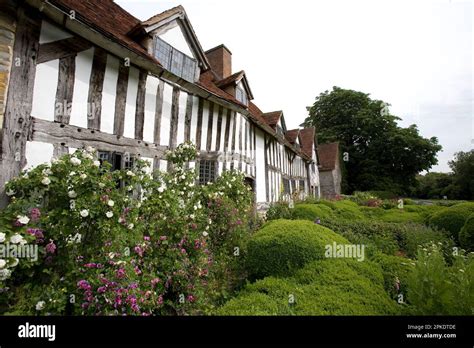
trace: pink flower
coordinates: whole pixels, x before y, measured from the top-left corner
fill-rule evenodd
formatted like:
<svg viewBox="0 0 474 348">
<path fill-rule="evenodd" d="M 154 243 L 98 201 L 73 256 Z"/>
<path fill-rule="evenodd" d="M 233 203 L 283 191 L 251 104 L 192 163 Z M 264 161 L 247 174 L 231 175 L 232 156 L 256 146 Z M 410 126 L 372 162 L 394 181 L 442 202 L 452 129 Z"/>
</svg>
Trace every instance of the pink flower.
<svg viewBox="0 0 474 348">
<path fill-rule="evenodd" d="M 161 304 L 159 305 L 163 304 L 164 300 L 163 302 L 163 297 L 161 294 L 158 298 L 158 304 Z"/>
<path fill-rule="evenodd" d="M 134 251 L 141 257 L 143 257 L 143 249 L 139 246 L 135 246 Z"/>
<path fill-rule="evenodd" d="M 189 302 L 193 303 L 196 299 L 193 295 L 188 295 L 187 298 L 188 302 Z"/>
<path fill-rule="evenodd" d="M 97 264 L 95 263 L 88 263 L 83 265 L 85 266 L 83 267 L 90 268 L 97 268 Z"/>
<path fill-rule="evenodd" d="M 150 241 L 150 237 L 148 236 L 144 236 L 144 240 L 146 241 Z"/>
<path fill-rule="evenodd" d="M 155 278 L 151 280 L 152 287 L 153 286 L 154 286 L 161 281 L 159 278 Z"/>
<path fill-rule="evenodd" d="M 125 270 L 122 268 L 121 268 L 117 270 L 116 273 L 116 277 L 120 279 L 124 278 L 126 274 Z"/>
<path fill-rule="evenodd" d="M 138 275 L 139 275 L 143 272 L 137 267 L 139 266 L 135 266 L 134 269 L 135 273 Z"/>
<path fill-rule="evenodd" d="M 40 209 L 36 208 L 33 208 L 30 213 L 30 216 L 33 221 L 38 221 L 41 216 L 41 214 Z"/>
<path fill-rule="evenodd" d="M 182 254 L 186 254 L 186 250 L 183 248 L 180 250 Z"/>
<path fill-rule="evenodd" d="M 167 240 L 167 236 L 160 236 L 160 240 L 163 241 Z"/>
<path fill-rule="evenodd" d="M 89 290 L 91 287 L 89 283 L 87 282 L 89 281 L 84 280 L 80 280 L 77 284 L 78 287 L 84 290 Z"/>
<path fill-rule="evenodd" d="M 55 250 L 56 250 L 56 246 L 52 240 L 49 241 L 51 242 L 47 244 L 45 248 L 47 253 L 54 254 Z"/>
<path fill-rule="evenodd" d="M 99 293 L 105 293 L 106 291 L 106 287 L 104 286 L 102 286 L 98 288 L 97 291 Z"/>
</svg>

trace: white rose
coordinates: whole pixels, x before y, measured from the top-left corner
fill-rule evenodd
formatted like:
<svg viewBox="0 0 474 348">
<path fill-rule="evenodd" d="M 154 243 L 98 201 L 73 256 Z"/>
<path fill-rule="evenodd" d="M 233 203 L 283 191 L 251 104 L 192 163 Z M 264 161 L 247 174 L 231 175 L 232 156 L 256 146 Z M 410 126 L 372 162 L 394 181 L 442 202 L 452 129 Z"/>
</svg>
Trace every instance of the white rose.
<svg viewBox="0 0 474 348">
<path fill-rule="evenodd" d="M 77 172 L 73 171 L 69 173 L 69 176 L 73 176 L 77 174 L 75 173 Z"/>
<path fill-rule="evenodd" d="M 0 232 L 0 243 L 3 243 L 5 240 L 6 234 L 2 232 Z"/>
<path fill-rule="evenodd" d="M 20 223 L 24 225 L 28 224 L 30 220 L 27 216 L 22 215 L 18 215 L 17 218 Z"/>
<path fill-rule="evenodd" d="M 113 207 L 114 205 L 115 204 L 113 200 L 109 200 L 108 202 L 108 206 Z"/>
<path fill-rule="evenodd" d="M 99 187 L 102 188 L 106 187 L 105 186 L 105 184 L 103 183 L 99 183 Z"/>
<path fill-rule="evenodd" d="M 91 153 L 95 152 L 95 149 L 93 147 L 89 146 L 87 146 L 86 149 L 87 152 Z"/>
<path fill-rule="evenodd" d="M 159 193 L 163 193 L 164 192 L 164 188 L 163 187 L 159 187 L 158 190 Z"/>
<path fill-rule="evenodd" d="M 126 175 L 129 176 L 133 177 L 136 175 L 131 171 L 130 170 L 126 172 Z"/>
<path fill-rule="evenodd" d="M 50 170 L 52 169 L 46 168 L 48 169 L 45 169 L 42 171 L 43 175 L 47 175 L 45 176 L 50 175 L 54 173 Z"/>
<path fill-rule="evenodd" d="M 208 234 L 207 232 L 203 232 L 202 234 L 205 238 L 206 236 L 207 238 Z"/>
<path fill-rule="evenodd" d="M 86 152 L 83 156 L 84 158 L 89 159 L 93 159 L 93 156 L 91 154 L 87 153 Z"/>
<path fill-rule="evenodd" d="M 132 230 L 134 228 L 134 224 L 132 223 L 131 222 L 128 226 L 128 229 Z"/>
<path fill-rule="evenodd" d="M 71 163 L 72 164 L 76 166 L 80 165 L 81 164 L 81 160 L 75 157 L 71 157 L 70 161 Z"/>
<path fill-rule="evenodd" d="M 0 268 L 4 268 L 6 264 L 6 261 L 4 259 L 0 259 Z"/>
<path fill-rule="evenodd" d="M 45 306 L 45 301 L 38 301 L 35 307 L 37 311 L 43 310 Z"/>
<path fill-rule="evenodd" d="M 70 202 L 70 209 L 73 210 L 75 209 L 75 202 L 76 201 L 72 200 Z"/>
<path fill-rule="evenodd" d="M 193 215 L 192 213 L 190 216 L 191 219 L 194 219 L 195 217 L 194 213 Z"/>
<path fill-rule="evenodd" d="M 52 182 L 51 181 L 48 177 L 44 177 L 41 182 L 43 185 L 48 185 Z"/>
<path fill-rule="evenodd" d="M 20 234 L 17 233 L 15 234 L 14 235 L 10 237 L 10 242 L 14 244 L 19 244 L 17 243 L 23 244 L 21 243 L 25 240 L 24 239 Z"/>
<path fill-rule="evenodd" d="M 15 191 L 11 189 L 10 188 L 7 192 L 6 190 L 6 195 L 9 196 L 13 196 L 15 193 Z"/>
<path fill-rule="evenodd" d="M 100 167 L 100 161 L 97 160 L 93 162 L 93 165 L 97 167 Z"/>
<path fill-rule="evenodd" d="M 113 216 L 113 212 L 112 211 L 108 211 L 106 214 L 107 217 L 110 218 Z"/>
<path fill-rule="evenodd" d="M 80 215 L 83 217 L 87 217 L 89 215 L 89 211 L 86 209 L 84 209 L 80 211 Z"/>
<path fill-rule="evenodd" d="M 77 197 L 77 193 L 74 191 L 72 190 L 68 192 L 68 196 L 71 198 L 75 198 Z"/>
<path fill-rule="evenodd" d="M 82 179 L 86 179 L 87 177 L 87 175 L 83 173 L 83 174 L 80 175 L 81 180 Z"/>
</svg>

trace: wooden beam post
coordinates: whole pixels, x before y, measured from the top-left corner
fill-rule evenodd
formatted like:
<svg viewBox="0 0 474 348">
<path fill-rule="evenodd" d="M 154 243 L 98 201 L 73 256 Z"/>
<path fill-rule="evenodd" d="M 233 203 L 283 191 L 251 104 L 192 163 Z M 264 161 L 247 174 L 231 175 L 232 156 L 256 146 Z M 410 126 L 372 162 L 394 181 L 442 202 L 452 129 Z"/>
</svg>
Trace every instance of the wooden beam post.
<svg viewBox="0 0 474 348">
<path fill-rule="evenodd" d="M 17 25 L 13 50 L 13 64 L 11 70 L 3 130 L 0 167 L 0 206 L 6 205 L 7 201 L 4 191 L 5 182 L 10 180 L 19 174 L 26 164 L 26 158 L 25 153 L 30 127 L 33 93 L 36 70 L 36 60 L 39 43 L 39 38 L 41 27 L 41 19 L 39 13 L 27 5 L 19 8 L 17 15 Z"/>
</svg>

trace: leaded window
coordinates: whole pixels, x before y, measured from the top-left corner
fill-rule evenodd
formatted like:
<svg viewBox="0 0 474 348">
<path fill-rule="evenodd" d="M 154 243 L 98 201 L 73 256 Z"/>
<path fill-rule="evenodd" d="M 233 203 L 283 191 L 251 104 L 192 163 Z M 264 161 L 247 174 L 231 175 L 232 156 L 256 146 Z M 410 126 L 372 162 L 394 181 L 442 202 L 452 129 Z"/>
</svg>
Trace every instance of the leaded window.
<svg viewBox="0 0 474 348">
<path fill-rule="evenodd" d="M 197 61 L 176 49 L 157 36 L 155 39 L 155 56 L 165 69 L 182 78 L 190 82 L 194 82 L 197 75 L 196 73 L 198 68 L 197 65 Z"/>
<path fill-rule="evenodd" d="M 290 194 L 290 182 L 289 180 L 284 178 L 283 181 L 283 193 L 286 194 Z"/>
<path fill-rule="evenodd" d="M 237 86 L 236 89 L 236 98 L 237 100 L 245 105 L 248 105 L 248 100 L 247 96 L 245 92 L 241 87 Z"/>
<path fill-rule="evenodd" d="M 211 160 L 203 160 L 199 161 L 199 182 L 201 185 L 205 185 L 209 182 L 214 182 L 217 176 L 218 172 L 218 165 L 217 161 Z"/>
</svg>

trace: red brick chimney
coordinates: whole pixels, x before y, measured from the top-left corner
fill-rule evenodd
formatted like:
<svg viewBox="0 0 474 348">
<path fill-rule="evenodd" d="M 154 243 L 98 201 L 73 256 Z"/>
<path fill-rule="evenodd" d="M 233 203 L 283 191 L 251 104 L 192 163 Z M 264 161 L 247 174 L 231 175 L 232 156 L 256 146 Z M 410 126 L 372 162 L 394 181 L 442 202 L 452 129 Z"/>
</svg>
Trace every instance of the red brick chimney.
<svg viewBox="0 0 474 348">
<path fill-rule="evenodd" d="M 228 48 L 222 44 L 209 50 L 205 52 L 206 55 L 210 63 L 212 70 L 222 79 L 227 77 L 232 74 L 232 54 Z"/>
</svg>

